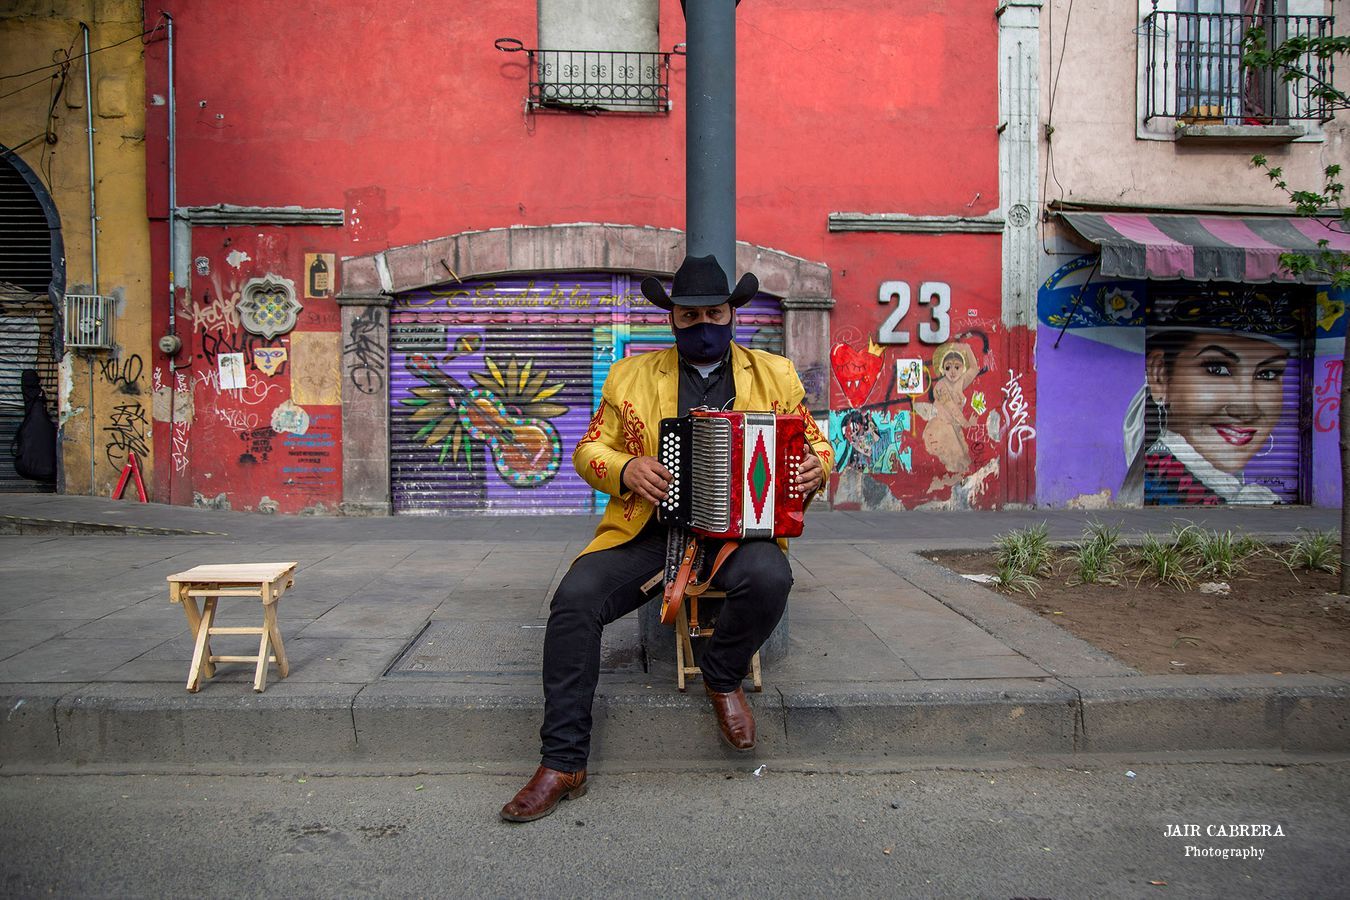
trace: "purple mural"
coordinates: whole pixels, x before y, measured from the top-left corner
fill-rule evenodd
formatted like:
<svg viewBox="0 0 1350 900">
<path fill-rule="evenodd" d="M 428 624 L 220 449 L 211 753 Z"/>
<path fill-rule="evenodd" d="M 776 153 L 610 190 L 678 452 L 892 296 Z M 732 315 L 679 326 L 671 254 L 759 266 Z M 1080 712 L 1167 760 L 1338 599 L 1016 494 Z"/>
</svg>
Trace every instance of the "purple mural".
<svg viewBox="0 0 1350 900">
<path fill-rule="evenodd" d="M 1038 429 L 1045 438 L 1038 458 L 1037 501 L 1048 505 L 1286 503 L 1339 504 L 1339 468 L 1331 408 L 1344 329 L 1344 295 L 1281 285 L 1220 285 L 1090 278 L 1095 257 L 1089 254 L 1067 262 L 1047 278 L 1038 295 Z M 1311 411 L 1312 435 L 1303 433 L 1305 411 Z M 1322 355 L 1334 348 L 1335 359 Z"/>
<path fill-rule="evenodd" d="M 396 514 L 438 514 L 473 511 L 590 513 L 602 510 L 606 497 L 596 494 L 572 469 L 571 453 L 588 424 L 610 365 L 618 358 L 671 345 L 667 313 L 649 304 L 637 289 L 639 278 L 606 273 L 526 278 L 504 278 L 447 284 L 394 298 L 390 316 L 391 483 Z M 779 302 L 762 294 L 738 312 L 736 340 L 744 345 L 779 352 L 783 340 Z"/>
</svg>

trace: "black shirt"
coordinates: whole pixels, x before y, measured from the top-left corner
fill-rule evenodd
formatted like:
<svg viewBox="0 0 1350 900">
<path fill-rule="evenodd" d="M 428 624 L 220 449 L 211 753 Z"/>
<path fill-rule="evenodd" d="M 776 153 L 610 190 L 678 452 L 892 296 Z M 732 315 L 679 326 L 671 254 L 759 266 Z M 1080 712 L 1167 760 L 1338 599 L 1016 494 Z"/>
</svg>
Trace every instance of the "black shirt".
<svg viewBox="0 0 1350 900">
<path fill-rule="evenodd" d="M 692 408 L 709 407 L 715 409 L 728 409 L 735 397 L 735 384 L 730 362 L 730 349 L 719 365 L 706 379 L 688 362 L 681 357 L 679 361 L 678 406 L 677 416 L 685 416 Z"/>
</svg>

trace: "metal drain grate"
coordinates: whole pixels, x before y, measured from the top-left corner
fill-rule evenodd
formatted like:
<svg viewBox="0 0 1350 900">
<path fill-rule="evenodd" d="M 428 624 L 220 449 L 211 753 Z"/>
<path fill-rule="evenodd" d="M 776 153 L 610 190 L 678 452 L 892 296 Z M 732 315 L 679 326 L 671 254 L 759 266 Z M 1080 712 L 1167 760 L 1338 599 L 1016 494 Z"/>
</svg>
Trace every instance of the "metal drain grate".
<svg viewBox="0 0 1350 900">
<path fill-rule="evenodd" d="M 483 622 L 441 621 L 429 623 L 386 671 L 386 676 L 497 675 L 539 674 L 541 667 L 545 628 L 540 625 L 523 626 L 517 622 Z M 602 642 L 601 671 L 608 673 L 639 673 L 644 672 L 636 617 L 629 616 L 607 627 Z"/>
</svg>

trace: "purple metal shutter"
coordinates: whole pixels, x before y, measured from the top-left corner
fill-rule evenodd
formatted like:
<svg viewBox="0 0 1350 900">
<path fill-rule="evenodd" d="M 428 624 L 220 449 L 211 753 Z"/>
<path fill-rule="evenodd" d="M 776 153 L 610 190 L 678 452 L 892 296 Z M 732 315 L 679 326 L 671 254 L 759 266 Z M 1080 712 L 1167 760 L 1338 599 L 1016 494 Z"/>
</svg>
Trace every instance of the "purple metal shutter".
<svg viewBox="0 0 1350 900">
<path fill-rule="evenodd" d="M 1150 400 L 1148 438 L 1150 442 L 1162 427 L 1183 436 L 1199 455 L 1221 471 L 1239 477 L 1241 485 L 1255 485 L 1270 491 L 1244 491 L 1238 503 L 1304 503 L 1305 433 L 1301 411 L 1311 407 L 1304 375 L 1308 367 L 1298 337 L 1302 330 L 1295 315 L 1301 301 L 1295 295 L 1265 302 L 1281 292 L 1263 293 L 1245 301 L 1246 308 L 1268 310 L 1262 315 L 1232 311 L 1241 308 L 1232 298 L 1238 292 L 1165 289 L 1153 291 L 1154 305 L 1182 298 L 1182 304 L 1193 302 L 1199 314 L 1187 325 L 1159 318 L 1150 310 L 1144 357 L 1163 352 L 1168 380 L 1169 402 L 1162 408 Z M 1169 461 L 1174 477 L 1153 480 L 1146 484 L 1145 505 L 1185 505 L 1214 501 L 1213 495 L 1200 489 L 1189 470 Z M 1218 327 L 1237 318 L 1242 320 L 1240 327 Z M 1213 322 L 1203 317 L 1213 308 Z"/>
<path fill-rule="evenodd" d="M 506 513 L 593 513 L 603 509 L 605 497 L 594 492 L 571 468 L 571 453 L 588 424 L 612 360 L 671 344 L 667 314 L 651 305 L 640 295 L 637 276 L 586 273 L 541 275 L 454 282 L 396 297 L 391 308 L 391 378 L 390 382 L 391 486 L 395 514 L 429 515 L 475 512 Z M 782 322 L 777 301 L 762 295 L 742 309 L 736 337 L 744 345 L 782 352 Z"/>
</svg>

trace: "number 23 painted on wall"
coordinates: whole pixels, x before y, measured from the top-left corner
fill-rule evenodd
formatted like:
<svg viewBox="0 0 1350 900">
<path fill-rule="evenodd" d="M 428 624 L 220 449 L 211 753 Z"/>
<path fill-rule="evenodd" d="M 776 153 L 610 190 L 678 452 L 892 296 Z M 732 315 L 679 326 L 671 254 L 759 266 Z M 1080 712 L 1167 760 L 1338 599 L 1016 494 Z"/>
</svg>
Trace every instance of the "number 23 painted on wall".
<svg viewBox="0 0 1350 900">
<path fill-rule="evenodd" d="M 951 290 L 949 284 L 942 282 L 922 282 L 919 288 L 919 303 L 929 307 L 928 311 L 931 321 L 921 322 L 917 327 L 919 342 L 931 344 L 941 344 L 948 340 L 950 332 L 950 318 Z M 899 330 L 899 325 L 911 309 L 911 290 L 908 283 L 901 281 L 885 281 L 879 287 L 878 302 L 884 306 L 895 300 L 897 306 L 881 326 L 878 342 L 882 344 L 906 344 L 910 342 L 909 330 Z"/>
</svg>

